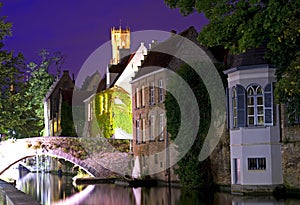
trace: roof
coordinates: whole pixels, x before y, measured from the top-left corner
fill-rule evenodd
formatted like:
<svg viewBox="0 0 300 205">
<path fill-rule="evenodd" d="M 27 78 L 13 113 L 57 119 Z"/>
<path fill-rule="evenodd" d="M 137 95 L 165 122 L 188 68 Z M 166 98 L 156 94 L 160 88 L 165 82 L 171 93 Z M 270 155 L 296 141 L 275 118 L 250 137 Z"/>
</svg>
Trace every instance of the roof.
<svg viewBox="0 0 300 205">
<path fill-rule="evenodd" d="M 44 101 L 48 100 L 52 94 L 59 85 L 59 84 L 63 82 L 64 79 L 65 81 L 65 79 L 72 84 L 73 84 L 73 88 L 74 87 L 74 83 L 71 79 L 69 75 L 69 71 L 65 70 L 63 71 L 63 75 L 52 84 L 49 90 L 45 96 L 45 97 Z M 63 84 L 62 87 L 64 87 Z"/>
<path fill-rule="evenodd" d="M 121 59 L 120 63 L 119 63 L 115 65 L 110 65 L 109 68 L 109 72 L 112 74 L 117 74 L 111 83 L 109 88 L 113 87 L 115 83 L 118 79 L 135 54 L 136 53 L 132 53 L 132 54 L 126 56 Z M 98 86 L 97 91 L 98 92 L 100 92 L 108 88 L 106 86 L 106 81 L 107 75 L 106 73 L 103 78 L 101 80 Z M 112 78 L 112 75 L 111 76 Z"/>
<path fill-rule="evenodd" d="M 144 75 L 158 70 L 161 68 L 167 68 L 176 71 L 184 62 L 181 60 L 172 55 L 165 53 L 162 52 L 164 51 L 171 52 L 171 53 L 178 50 L 178 44 L 180 44 L 183 36 L 196 44 L 210 57 L 213 62 L 216 62 L 216 60 L 210 51 L 205 47 L 199 44 L 197 40 L 198 33 L 195 28 L 192 26 L 177 35 L 173 34 L 170 38 L 163 42 L 155 46 L 153 50 L 150 51 L 141 67 L 132 79 L 133 80 L 137 79 Z"/>
<path fill-rule="evenodd" d="M 233 63 L 230 69 L 229 69 L 223 72 L 226 74 L 239 70 L 253 69 L 258 68 L 265 67 L 274 68 L 274 67 L 269 60 L 268 61 L 265 57 L 266 52 L 268 51 L 266 45 L 263 45 L 257 48 L 248 49 L 246 52 L 236 55 L 233 58 Z"/>
<path fill-rule="evenodd" d="M 267 50 L 266 46 L 261 46 L 261 47 L 250 49 L 249 49 L 245 52 L 241 54 L 234 56 L 233 63 L 232 67 L 237 67 L 253 65 L 266 64 L 270 64 L 270 60 L 269 62 L 266 58 L 265 60 L 265 54 L 267 51 Z"/>
</svg>

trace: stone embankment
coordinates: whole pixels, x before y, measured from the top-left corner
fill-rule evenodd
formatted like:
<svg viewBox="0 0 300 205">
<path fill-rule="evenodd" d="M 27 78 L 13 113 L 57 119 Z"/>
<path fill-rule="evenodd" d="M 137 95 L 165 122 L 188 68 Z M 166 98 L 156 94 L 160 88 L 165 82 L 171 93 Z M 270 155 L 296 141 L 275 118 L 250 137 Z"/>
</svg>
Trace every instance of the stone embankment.
<svg viewBox="0 0 300 205">
<path fill-rule="evenodd" d="M 41 204 L 29 196 L 15 188 L 14 186 L 5 182 L 1 180 L 0 181 L 0 204 L 3 205 L 38 205 Z"/>
</svg>

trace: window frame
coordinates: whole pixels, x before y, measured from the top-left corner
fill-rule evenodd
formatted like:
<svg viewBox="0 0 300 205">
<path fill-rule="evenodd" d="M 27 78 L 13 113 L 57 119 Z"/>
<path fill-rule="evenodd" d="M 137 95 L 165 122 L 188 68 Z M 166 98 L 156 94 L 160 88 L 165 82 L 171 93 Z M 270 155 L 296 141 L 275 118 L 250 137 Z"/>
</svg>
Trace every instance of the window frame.
<svg viewBox="0 0 300 205">
<path fill-rule="evenodd" d="M 164 129 L 164 123 L 165 119 L 164 114 L 159 114 L 159 141 L 164 141 L 165 136 Z"/>
<path fill-rule="evenodd" d="M 163 79 L 160 79 L 158 82 L 158 96 L 159 100 L 158 98 L 159 102 L 163 102 L 164 101 L 163 94 Z"/>
<path fill-rule="evenodd" d="M 267 161 L 266 157 L 250 157 L 252 158 L 247 158 L 247 170 L 250 171 L 265 171 L 267 168 Z"/>
<path fill-rule="evenodd" d="M 149 101 L 150 105 L 154 105 L 155 103 L 155 84 L 156 83 L 152 82 L 150 84 L 150 90 L 149 95 L 150 93 L 150 97 Z"/>
<path fill-rule="evenodd" d="M 140 144 L 141 143 L 140 134 L 140 124 L 139 126 L 140 120 L 136 120 L 136 144 Z"/>
<path fill-rule="evenodd" d="M 150 115 L 149 124 L 149 141 L 155 141 L 155 117 L 154 115 Z"/>
<path fill-rule="evenodd" d="M 247 126 L 264 126 L 265 111 L 264 102 L 264 92 L 263 87 L 257 84 L 251 84 L 247 89 L 246 91 L 247 95 Z M 254 92 L 251 94 L 248 93 L 252 90 Z M 250 118 L 253 118 L 253 122 L 250 121 Z M 261 103 L 259 105 L 259 99 L 261 99 Z M 261 108 L 261 113 L 259 112 L 259 108 Z M 250 112 L 250 109 L 253 109 L 253 112 Z M 258 93 L 259 90 L 261 90 L 261 93 Z M 263 119 L 261 120 L 258 119 Z M 251 101 L 251 105 L 250 103 Z"/>
</svg>

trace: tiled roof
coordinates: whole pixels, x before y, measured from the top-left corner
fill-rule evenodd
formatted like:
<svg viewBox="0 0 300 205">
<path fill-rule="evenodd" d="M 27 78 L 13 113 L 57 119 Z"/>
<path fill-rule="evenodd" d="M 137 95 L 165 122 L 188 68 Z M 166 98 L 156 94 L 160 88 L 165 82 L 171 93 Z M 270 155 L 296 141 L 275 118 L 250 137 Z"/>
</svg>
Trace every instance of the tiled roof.
<svg viewBox="0 0 300 205">
<path fill-rule="evenodd" d="M 178 44 L 180 44 L 182 40 L 181 36 L 182 37 L 184 37 L 190 40 L 198 45 L 212 60 L 214 62 L 216 61 L 214 57 L 208 49 L 198 43 L 197 38 L 198 34 L 196 30 L 193 26 L 189 27 L 189 28 L 182 32 L 177 35 L 171 36 L 170 38 L 154 47 L 153 50 L 150 51 L 141 67 L 132 79 L 134 80 L 144 75 L 152 72 L 157 70 L 161 68 L 167 68 L 173 70 L 174 70 L 178 69 L 178 65 L 184 63 L 181 60 L 167 53 L 171 53 L 176 52 L 177 49 L 178 51 Z M 177 61 L 177 63 L 171 63 L 175 61 Z M 168 51 L 164 54 L 163 51 Z"/>
<path fill-rule="evenodd" d="M 271 68 L 275 68 L 270 61 L 265 58 L 265 55 L 267 51 L 267 49 L 266 45 L 263 45 L 257 48 L 248 49 L 247 51 L 241 54 L 234 56 L 233 57 L 233 62 L 231 68 L 228 69 L 223 72 L 226 74 L 228 74 L 236 71 L 239 70 L 253 69 L 265 67 Z"/>
<path fill-rule="evenodd" d="M 234 64 L 230 67 L 238 67 L 255 65 L 266 64 L 270 64 L 270 60 L 269 62 L 266 58 L 265 60 L 265 54 L 267 51 L 267 50 L 266 46 L 261 46 L 261 47 L 250 49 L 249 49 L 244 53 L 234 56 L 233 63 Z"/>
</svg>

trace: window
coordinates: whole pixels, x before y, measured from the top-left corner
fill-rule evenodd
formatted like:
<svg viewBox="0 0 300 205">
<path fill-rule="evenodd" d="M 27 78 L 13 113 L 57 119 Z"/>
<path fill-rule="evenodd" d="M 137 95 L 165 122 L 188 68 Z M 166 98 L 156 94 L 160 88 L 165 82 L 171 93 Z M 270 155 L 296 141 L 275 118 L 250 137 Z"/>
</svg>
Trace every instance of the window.
<svg viewBox="0 0 300 205">
<path fill-rule="evenodd" d="M 261 87 L 257 85 L 251 85 L 247 90 L 247 112 L 248 110 L 247 121 L 248 125 L 264 125 L 264 102 L 263 91 Z"/>
<path fill-rule="evenodd" d="M 88 106 L 88 121 L 91 121 L 92 117 L 91 118 L 91 114 L 92 116 L 91 111 L 92 113 L 91 108 L 91 104 L 89 101 Z"/>
<path fill-rule="evenodd" d="M 155 162 L 155 164 L 158 164 L 158 154 L 156 152 L 154 156 Z"/>
<path fill-rule="evenodd" d="M 145 105 L 145 88 L 146 87 L 142 86 L 141 93 L 141 106 L 144 107 Z"/>
<path fill-rule="evenodd" d="M 146 143 L 146 131 L 145 127 L 146 129 L 145 123 L 145 119 L 142 119 L 142 123 L 141 127 L 142 133 L 142 143 Z"/>
<path fill-rule="evenodd" d="M 135 96 L 137 96 L 135 98 L 136 108 L 139 108 L 140 106 L 139 92 L 139 90 L 140 89 L 136 88 Z"/>
<path fill-rule="evenodd" d="M 266 158 L 248 158 L 248 170 L 266 170 Z"/>
<path fill-rule="evenodd" d="M 233 87 L 232 90 L 232 99 L 233 115 L 233 127 L 237 127 L 237 119 L 238 121 L 237 114 L 237 98 L 236 87 Z"/>
<path fill-rule="evenodd" d="M 136 144 L 140 144 L 141 139 L 140 138 L 140 129 L 139 122 L 140 124 L 139 120 L 136 120 Z"/>
<path fill-rule="evenodd" d="M 155 137 L 155 117 L 156 116 L 152 115 L 151 114 L 150 119 L 149 125 L 150 123 L 149 128 L 150 126 L 149 131 L 149 139 L 150 141 L 154 141 L 155 139 L 154 135 Z"/>
<path fill-rule="evenodd" d="M 159 139 L 160 141 L 164 140 L 164 114 L 160 114 L 159 117 Z"/>
<path fill-rule="evenodd" d="M 153 81 L 150 85 L 150 105 L 153 105 L 155 102 L 155 88 L 154 83 Z"/>
<path fill-rule="evenodd" d="M 159 95 L 159 102 L 163 102 L 163 80 L 162 79 L 158 81 L 158 83 L 159 91 L 158 89 L 159 93 L 158 92 Z"/>
</svg>

